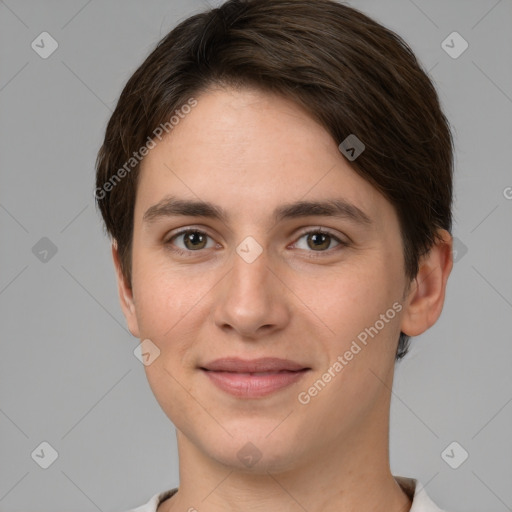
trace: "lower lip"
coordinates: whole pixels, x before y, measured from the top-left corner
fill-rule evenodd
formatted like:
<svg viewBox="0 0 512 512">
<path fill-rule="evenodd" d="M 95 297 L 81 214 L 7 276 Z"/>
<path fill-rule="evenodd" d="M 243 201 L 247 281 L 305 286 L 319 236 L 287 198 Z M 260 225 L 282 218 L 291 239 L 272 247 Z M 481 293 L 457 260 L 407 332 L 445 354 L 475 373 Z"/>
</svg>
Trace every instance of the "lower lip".
<svg viewBox="0 0 512 512">
<path fill-rule="evenodd" d="M 309 369 L 305 369 L 300 371 L 276 373 L 264 375 L 251 375 L 248 373 L 240 373 L 202 370 L 218 388 L 237 397 L 246 398 L 255 398 L 265 396 L 284 388 L 300 380 Z"/>
</svg>

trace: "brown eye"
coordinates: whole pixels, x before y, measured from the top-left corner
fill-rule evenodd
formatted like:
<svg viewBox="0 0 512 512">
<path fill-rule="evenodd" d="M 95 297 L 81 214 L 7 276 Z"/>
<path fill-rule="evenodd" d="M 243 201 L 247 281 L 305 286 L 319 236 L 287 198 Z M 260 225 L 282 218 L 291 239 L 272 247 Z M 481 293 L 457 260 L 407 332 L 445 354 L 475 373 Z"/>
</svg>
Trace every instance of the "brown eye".
<svg viewBox="0 0 512 512">
<path fill-rule="evenodd" d="M 201 249 L 205 247 L 207 239 L 207 236 L 200 232 L 196 231 L 191 231 L 184 234 L 183 237 L 185 247 L 190 250 Z"/>
<path fill-rule="evenodd" d="M 307 241 L 308 247 L 315 250 L 320 249 L 320 250 L 329 248 L 331 241 L 331 236 L 324 233 L 319 232 L 317 233 L 309 233 L 307 236 Z"/>
<path fill-rule="evenodd" d="M 311 250 L 317 252 L 325 252 L 329 249 L 339 245 L 344 245 L 336 236 L 318 229 L 317 230 L 313 230 L 303 233 L 295 245 L 298 249 Z M 301 240 L 305 240 L 305 245 Z"/>
<path fill-rule="evenodd" d="M 195 229 L 187 229 L 173 235 L 165 244 L 166 245 L 177 252 L 182 253 L 191 252 L 195 252 L 215 246 L 213 239 L 205 232 Z"/>
<path fill-rule="evenodd" d="M 294 245 L 295 248 L 309 252 L 311 257 L 313 253 L 330 253 L 337 249 L 335 248 L 341 249 L 348 246 L 350 244 L 342 240 L 330 232 L 318 228 L 316 229 L 307 231 L 302 233 L 302 234 Z"/>
</svg>

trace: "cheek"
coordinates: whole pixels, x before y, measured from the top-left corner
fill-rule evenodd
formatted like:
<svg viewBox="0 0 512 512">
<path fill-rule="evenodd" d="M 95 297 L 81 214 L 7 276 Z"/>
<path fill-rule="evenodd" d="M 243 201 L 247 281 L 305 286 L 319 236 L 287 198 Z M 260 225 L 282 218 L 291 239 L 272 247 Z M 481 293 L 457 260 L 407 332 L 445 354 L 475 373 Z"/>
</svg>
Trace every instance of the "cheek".
<svg viewBox="0 0 512 512">
<path fill-rule="evenodd" d="M 168 262 L 158 258 L 145 260 L 141 259 L 138 273 L 134 280 L 134 293 L 136 304 L 136 311 L 140 334 L 143 339 L 150 339 L 160 350 L 159 356 L 146 370 L 148 380 L 155 393 L 165 400 L 168 393 L 176 398 L 183 390 L 182 386 L 188 387 L 189 377 L 197 357 L 196 345 L 201 337 L 202 330 L 207 323 L 212 304 L 212 290 L 218 278 L 215 272 L 194 271 L 193 264 L 185 269 L 178 267 L 171 268 Z M 172 376 L 180 380 L 178 384 Z"/>
<path fill-rule="evenodd" d="M 191 326 L 202 313 L 201 300 L 211 287 L 206 281 L 206 277 L 197 276 L 193 278 L 183 272 L 169 270 L 168 266 L 156 258 L 145 261 L 141 258 L 138 274 L 134 278 L 134 294 L 141 337 L 150 339 L 160 350 L 159 356 L 149 365 L 145 367 L 146 377 L 156 399 L 170 418 L 187 418 L 192 414 L 193 404 L 189 394 L 192 390 L 190 376 L 189 353 L 197 334 Z M 187 427 L 178 423 L 178 427 Z"/>
<path fill-rule="evenodd" d="M 332 357 L 336 357 L 348 350 L 354 340 L 368 341 L 367 345 L 360 343 L 366 353 L 371 341 L 373 348 L 372 353 L 377 357 L 392 350 L 393 346 L 399 335 L 399 316 L 401 292 L 401 277 L 394 267 L 398 266 L 386 263 L 386 258 L 361 258 L 357 264 L 349 265 L 331 273 L 328 280 L 324 280 L 312 296 L 312 304 L 311 309 L 317 313 L 323 324 L 329 327 L 328 338 L 333 340 L 329 347 Z"/>
<path fill-rule="evenodd" d="M 183 319 L 193 310 L 194 306 L 207 292 L 209 288 L 206 276 L 192 275 L 189 269 L 171 268 L 164 255 L 157 256 L 148 254 L 134 258 L 134 275 L 133 279 L 135 304 L 141 335 L 150 338 L 160 339 L 170 337 L 174 330 L 178 330 Z"/>
</svg>

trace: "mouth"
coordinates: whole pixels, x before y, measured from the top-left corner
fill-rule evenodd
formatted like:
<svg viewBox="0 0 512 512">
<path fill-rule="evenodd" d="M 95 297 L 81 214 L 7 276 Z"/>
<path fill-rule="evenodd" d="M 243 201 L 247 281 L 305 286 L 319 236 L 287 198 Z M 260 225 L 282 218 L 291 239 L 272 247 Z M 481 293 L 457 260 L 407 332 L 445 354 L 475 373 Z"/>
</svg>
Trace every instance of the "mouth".
<svg viewBox="0 0 512 512">
<path fill-rule="evenodd" d="M 202 370 L 207 377 L 216 387 L 222 391 L 238 398 L 249 399 L 260 398 L 281 391 L 302 379 L 305 374 L 311 370 L 308 369 L 293 371 L 263 372 L 246 373 Z"/>
<path fill-rule="evenodd" d="M 214 360 L 200 367 L 202 369 L 209 371 L 236 372 L 239 373 L 274 373 L 286 371 L 298 371 L 310 368 L 297 362 L 286 359 L 267 357 L 250 360 L 246 360 L 236 357 L 227 357 Z"/>
<path fill-rule="evenodd" d="M 299 370 L 292 371 L 292 370 L 269 371 L 265 372 L 240 372 L 228 371 L 210 370 L 205 368 L 201 368 L 202 370 L 207 371 L 214 371 L 218 373 L 224 373 L 229 374 L 229 373 L 246 376 L 259 376 L 272 375 L 284 373 L 296 373 L 298 372 L 307 370 L 306 368 Z"/>
</svg>

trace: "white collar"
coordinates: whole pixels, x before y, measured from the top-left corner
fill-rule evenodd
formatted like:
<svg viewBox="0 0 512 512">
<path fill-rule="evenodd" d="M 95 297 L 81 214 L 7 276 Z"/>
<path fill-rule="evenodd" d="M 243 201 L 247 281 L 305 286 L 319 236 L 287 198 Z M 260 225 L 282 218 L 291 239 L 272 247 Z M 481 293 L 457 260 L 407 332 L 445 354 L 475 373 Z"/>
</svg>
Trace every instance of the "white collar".
<svg viewBox="0 0 512 512">
<path fill-rule="evenodd" d="M 393 476 L 397 482 L 412 499 L 412 505 L 409 512 L 445 512 L 434 503 L 427 494 L 424 486 L 416 479 L 399 476 Z M 161 502 L 175 494 L 178 488 L 177 488 L 155 494 L 147 503 L 128 512 L 157 512 L 157 509 Z"/>
<path fill-rule="evenodd" d="M 429 497 L 422 483 L 416 479 L 399 476 L 394 476 L 395 479 L 408 495 L 409 494 L 412 499 L 412 505 L 409 512 L 443 512 Z"/>
</svg>

